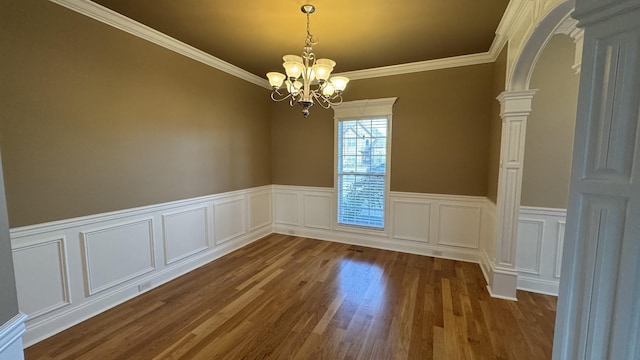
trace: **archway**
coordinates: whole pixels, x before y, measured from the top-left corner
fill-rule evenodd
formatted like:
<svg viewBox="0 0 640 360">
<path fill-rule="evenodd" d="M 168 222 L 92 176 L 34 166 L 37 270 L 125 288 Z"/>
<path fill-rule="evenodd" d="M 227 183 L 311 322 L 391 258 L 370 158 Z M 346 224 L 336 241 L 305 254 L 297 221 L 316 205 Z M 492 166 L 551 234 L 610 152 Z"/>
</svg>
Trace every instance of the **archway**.
<svg viewBox="0 0 640 360">
<path fill-rule="evenodd" d="M 489 289 L 491 296 L 516 300 L 517 279 L 516 262 L 516 243 L 518 232 L 519 211 L 522 181 L 525 139 L 527 119 L 531 111 L 531 103 L 536 90 L 530 89 L 529 84 L 536 64 L 543 50 L 550 39 L 564 23 L 575 29 L 575 23 L 569 17 L 574 5 L 574 1 L 570 0 L 559 3 L 542 18 L 529 34 L 525 34 L 521 47 L 515 46 L 509 48 L 510 65 L 507 69 L 507 79 L 506 90 L 498 98 L 501 104 L 502 132 L 498 183 L 496 243 L 495 250 L 495 262 L 492 267 Z M 581 38 L 580 32 L 566 29 L 579 42 Z"/>
</svg>

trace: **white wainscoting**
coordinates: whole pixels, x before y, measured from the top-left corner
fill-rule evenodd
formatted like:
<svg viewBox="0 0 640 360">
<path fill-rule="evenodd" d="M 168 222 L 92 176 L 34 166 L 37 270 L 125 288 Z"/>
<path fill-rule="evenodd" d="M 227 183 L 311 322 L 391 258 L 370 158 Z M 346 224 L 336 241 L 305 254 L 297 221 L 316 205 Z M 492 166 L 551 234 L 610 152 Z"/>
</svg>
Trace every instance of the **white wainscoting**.
<svg viewBox="0 0 640 360">
<path fill-rule="evenodd" d="M 218 245 L 232 240 L 243 235 L 246 231 L 248 219 L 246 209 L 246 203 L 247 201 L 244 196 L 236 196 L 228 199 L 214 200 L 214 232 L 215 244 Z"/>
<path fill-rule="evenodd" d="M 62 330 L 175 278 L 262 237 L 272 233 L 272 194 L 271 185 L 256 188 L 66 220 L 11 229 L 11 235 L 20 310 L 29 316 L 23 339 L 26 347 Z"/>
<path fill-rule="evenodd" d="M 67 264 L 66 241 L 65 236 L 60 237 L 29 242 L 25 242 L 13 248 L 14 269 L 17 287 L 23 290 L 17 293 L 22 313 L 29 314 L 30 321 L 41 316 L 71 304 L 71 296 L 69 284 L 69 270 Z M 44 292 L 48 296 L 41 296 Z M 34 262 L 39 266 L 33 266 Z"/>
<path fill-rule="evenodd" d="M 481 239 L 480 252 L 481 250 L 481 259 L 480 264 L 486 281 L 489 286 L 489 290 L 491 287 L 491 281 L 493 277 L 493 272 L 495 269 L 495 259 L 497 228 L 497 220 L 496 216 L 497 212 L 496 204 L 490 200 L 486 198 L 483 220 L 483 233 Z"/>
<path fill-rule="evenodd" d="M 11 234 L 20 309 L 29 316 L 23 341 L 28 346 L 90 317 L 177 277 L 273 232 L 451 259 L 480 263 L 487 280 L 492 269 L 495 243 L 495 205 L 484 197 L 391 192 L 388 201 L 388 213 L 385 229 L 380 231 L 341 226 L 336 223 L 335 194 L 332 188 L 273 185 L 156 205 L 12 229 Z M 534 276 L 526 270 L 539 269 L 542 277 L 547 265 L 527 263 L 522 274 Z M 540 248 L 540 258 L 544 259 L 546 247 L 543 243 Z M 553 268 L 551 273 L 559 275 L 559 269 Z"/>
<path fill-rule="evenodd" d="M 153 218 L 145 218 L 136 221 L 112 225 L 103 228 L 86 231 L 81 231 L 82 245 L 84 252 L 84 269 L 87 295 L 91 296 L 97 293 L 122 284 L 130 280 L 155 270 L 153 227 Z"/>
<path fill-rule="evenodd" d="M 555 209 L 521 206 L 519 215 L 518 238 L 516 252 L 516 269 L 518 273 L 518 289 L 557 296 L 560 275 L 566 213 L 566 209 Z"/>
<path fill-rule="evenodd" d="M 475 262 L 480 262 L 480 245 L 483 234 L 486 234 L 484 214 L 486 202 L 485 197 L 390 192 L 388 207 L 389 211 L 385 229 L 380 231 L 359 229 L 336 225 L 335 196 L 333 188 L 273 185 L 274 232 L 309 237 L 319 239 L 405 252 Z"/>
<path fill-rule="evenodd" d="M 162 215 L 164 252 L 165 264 L 168 265 L 186 258 L 209 248 L 209 216 L 207 205 L 198 207 L 182 209 L 178 211 L 165 214 Z"/>
</svg>

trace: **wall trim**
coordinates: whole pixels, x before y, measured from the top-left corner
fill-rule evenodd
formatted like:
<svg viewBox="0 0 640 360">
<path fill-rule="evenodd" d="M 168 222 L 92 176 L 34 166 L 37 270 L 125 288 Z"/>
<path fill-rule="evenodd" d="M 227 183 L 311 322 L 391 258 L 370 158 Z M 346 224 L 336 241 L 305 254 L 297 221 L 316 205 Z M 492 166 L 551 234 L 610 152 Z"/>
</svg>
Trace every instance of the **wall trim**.
<svg viewBox="0 0 640 360">
<path fill-rule="evenodd" d="M 204 205 L 192 207 L 166 213 L 161 215 L 162 229 L 162 239 L 165 265 L 170 265 L 176 262 L 178 262 L 195 254 L 206 250 L 210 248 L 209 241 L 210 232 L 209 227 L 209 222 L 207 220 L 209 216 L 208 206 Z M 203 210 L 205 220 L 204 225 L 205 245 L 174 257 L 169 257 L 169 243 L 167 235 L 168 231 L 167 225 L 169 218 L 194 212 Z"/>
<path fill-rule="evenodd" d="M 481 260 L 480 265 L 489 288 L 491 286 L 492 276 L 493 278 L 492 272 L 495 267 L 495 252 L 496 230 L 497 221 L 496 216 L 497 212 L 496 205 L 493 201 L 485 197 L 481 199 L 484 201 L 484 217 L 482 225 L 483 229 L 482 242 L 480 247 L 481 253 Z"/>
<path fill-rule="evenodd" d="M 487 289 L 491 297 L 513 301 L 518 301 L 514 290 L 517 288 L 518 274 L 510 269 L 501 268 L 495 265 L 495 263 L 491 262 L 491 273 L 492 277 L 491 282 L 487 285 Z"/>
<path fill-rule="evenodd" d="M 440 234 L 437 230 L 442 220 L 444 225 L 453 224 L 469 217 L 481 226 L 465 228 L 465 234 L 471 234 L 481 241 L 483 234 L 485 197 L 457 195 L 414 193 L 391 191 L 387 199 L 389 211 L 384 230 L 378 231 L 337 225 L 335 221 L 335 189 L 331 187 L 313 187 L 278 185 L 273 185 L 274 212 L 274 233 L 307 237 L 317 239 L 436 257 L 476 263 L 481 263 L 481 255 L 479 247 L 469 246 L 466 242 L 462 243 L 455 237 L 439 241 Z M 324 208 L 313 212 L 313 219 L 306 216 L 295 216 L 295 214 L 307 214 L 305 201 L 310 196 L 331 199 L 323 204 Z M 449 206 L 462 206 L 474 211 L 469 212 L 446 214 L 444 219 L 439 216 L 440 205 Z M 407 223 L 405 218 L 395 218 L 398 207 L 409 206 L 403 213 L 414 217 Z M 416 215 L 410 208 L 415 205 L 425 205 L 428 210 Z M 325 224 L 321 228 L 318 224 Z"/>
<path fill-rule="evenodd" d="M 246 233 L 248 219 L 247 212 L 247 208 L 246 201 L 244 197 L 234 196 L 235 197 L 224 198 L 226 199 L 215 200 L 213 205 L 214 211 L 214 219 L 217 219 L 216 214 L 221 211 L 218 210 L 221 206 L 234 204 L 239 203 L 242 209 L 241 213 L 242 215 L 241 228 L 234 232 L 229 234 L 225 237 L 219 238 L 216 232 L 219 224 L 214 220 L 214 244 L 219 245 L 225 243 L 241 236 Z"/>
<path fill-rule="evenodd" d="M 44 308 L 49 305 L 48 301 L 36 301 L 20 304 L 38 316 L 29 318 L 23 338 L 25 346 L 29 346 L 117 305 L 135 297 L 144 292 L 163 284 L 272 233 L 272 222 L 257 226 L 249 230 L 247 213 L 252 209 L 260 219 L 271 218 L 272 207 L 260 202 L 251 205 L 248 200 L 250 196 L 266 195 L 271 196 L 272 190 L 270 185 L 259 187 L 125 210 L 16 228 L 10 230 L 13 251 L 30 251 L 43 243 L 50 243 L 61 238 L 79 240 L 66 242 L 64 247 L 66 258 L 64 264 L 69 275 L 61 285 L 38 290 L 39 298 L 56 302 L 62 291 L 69 303 L 55 308 Z M 134 246 L 141 259 L 139 267 L 146 267 L 151 260 L 153 268 L 138 272 L 138 265 L 131 268 L 132 275 L 119 273 L 118 264 L 107 262 L 100 265 L 101 282 L 94 286 L 87 283 L 88 276 L 85 249 L 82 245 L 82 234 L 91 234 L 97 231 L 100 237 L 95 240 L 102 244 L 114 236 L 137 236 Z M 166 229 L 161 221 L 169 216 L 196 210 L 200 211 L 205 225 L 208 248 L 198 249 L 168 263 L 162 260 L 166 255 L 166 247 L 162 242 L 153 240 L 162 237 Z M 214 244 L 210 237 L 210 229 L 216 217 L 242 219 L 235 226 L 243 231 L 221 244 Z M 23 276 L 18 288 L 18 296 L 24 290 L 23 294 L 30 293 L 37 281 L 32 283 L 27 276 Z M 22 265 L 27 266 L 39 260 L 42 253 L 35 251 L 21 256 Z M 240 201 L 242 206 L 225 207 L 222 211 L 228 213 L 218 214 L 213 211 L 215 204 Z M 115 242 L 115 256 L 127 250 L 129 242 Z M 189 235 L 191 228 L 187 222 L 172 230 Z M 146 234 L 146 226 L 149 230 L 148 240 Z M 52 253 L 46 256 L 59 256 Z"/>
<path fill-rule="evenodd" d="M 260 77 L 187 44 L 154 29 L 129 18 L 103 6 L 88 0 L 49 0 L 52 2 L 113 27 L 153 43 L 219 70 L 249 82 L 267 89 L 271 89 L 267 79 Z"/>
<path fill-rule="evenodd" d="M 80 232 L 83 250 L 83 263 L 86 276 L 85 278 L 87 295 L 91 296 L 106 290 L 125 283 L 140 276 L 156 270 L 155 257 L 155 240 L 153 234 L 154 220 L 150 217 L 127 222 Z M 149 252 L 148 254 L 150 262 L 150 266 L 142 269 L 134 273 L 128 274 L 107 284 L 95 287 L 92 280 L 91 243 L 91 235 L 93 235 L 121 229 L 141 224 L 146 224 L 148 229 Z"/>
<path fill-rule="evenodd" d="M 538 235 L 536 238 L 536 243 L 535 264 L 534 268 L 526 268 L 520 267 L 516 261 L 516 270 L 520 273 L 524 273 L 532 275 L 540 275 L 541 268 L 542 252 L 543 243 L 545 235 L 545 221 L 540 219 L 523 217 L 522 212 L 519 218 L 519 224 L 523 224 L 522 223 L 535 225 L 538 229 Z"/>
<path fill-rule="evenodd" d="M 267 79 L 258 76 L 156 30 L 94 2 L 87 0 L 48 0 L 52 2 L 148 41 L 244 80 L 267 89 L 271 89 Z M 523 0 L 514 0 L 509 3 L 496 30 L 496 34 L 488 51 L 477 53 L 423 61 L 344 72 L 335 75 L 346 76 L 352 80 L 356 80 L 399 75 L 451 68 L 483 64 L 495 62 L 500 52 L 507 42 L 506 34 L 513 25 L 522 6 Z"/>
<path fill-rule="evenodd" d="M 19 244 L 12 243 L 12 252 L 14 253 L 52 244 L 56 244 L 58 249 L 58 253 L 60 265 L 59 272 L 62 288 L 62 301 L 35 312 L 29 315 L 29 320 L 35 319 L 70 305 L 72 302 L 68 261 L 67 246 L 67 240 L 65 235 L 55 237 L 42 239 L 35 241 L 22 242 Z"/>
<path fill-rule="evenodd" d="M 435 199 L 443 201 L 452 201 L 469 202 L 473 202 L 479 204 L 484 204 L 487 198 L 483 196 L 467 195 L 441 194 L 422 193 L 406 192 L 390 191 L 389 195 L 397 198 L 416 199 L 426 200 L 429 199 Z"/>
<path fill-rule="evenodd" d="M 274 226 L 274 233 L 286 235 L 291 235 L 305 237 L 316 240 L 328 241 L 347 244 L 400 252 L 466 262 L 476 263 L 480 263 L 479 253 L 471 249 L 457 248 L 452 248 L 444 250 L 440 247 L 416 241 L 402 240 L 396 239 L 392 242 L 384 241 L 387 237 L 383 236 L 377 238 L 355 232 L 340 232 L 311 228 L 301 229 L 297 227 L 284 225 Z"/>
<path fill-rule="evenodd" d="M 525 206 L 520 206 L 520 215 L 531 215 L 554 216 L 561 216 L 566 217 L 567 211 L 566 209 L 554 208 L 539 207 Z"/>
<path fill-rule="evenodd" d="M 28 316 L 22 313 L 18 313 L 14 317 L 4 324 L 0 325 L 0 360 L 23 360 L 23 354 L 22 337 L 25 331 L 25 322 Z"/>
<path fill-rule="evenodd" d="M 430 60 L 401 64 L 353 71 L 343 72 L 335 75 L 345 76 L 352 80 L 368 79 L 381 77 L 392 76 L 444 69 L 458 67 L 469 66 L 490 63 L 494 62 L 497 57 L 497 53 L 495 57 L 490 51 L 480 53 Z"/>
<path fill-rule="evenodd" d="M 562 209 L 538 207 L 532 207 L 520 206 L 518 222 L 519 221 L 516 251 L 517 255 L 516 269 L 518 273 L 517 289 L 522 290 L 556 296 L 558 295 L 561 261 L 566 219 L 566 210 Z M 536 247 L 536 254 L 531 253 L 526 250 Z"/>
<path fill-rule="evenodd" d="M 481 252 L 480 266 L 484 276 L 485 280 L 487 283 L 487 288 L 490 289 L 491 287 L 492 272 L 495 267 L 495 264 L 491 259 L 486 250 L 487 249 L 482 249 Z"/>
<path fill-rule="evenodd" d="M 75 227 L 83 226 L 113 220 L 124 219 L 133 216 L 148 214 L 158 211 L 165 211 L 185 206 L 200 204 L 200 203 L 239 195 L 249 192 L 270 191 L 273 185 L 265 185 L 256 187 L 197 197 L 138 207 L 96 214 L 42 223 L 13 228 L 10 229 L 10 239 L 16 239 L 36 235 L 53 231 L 57 231 Z"/>
<path fill-rule="evenodd" d="M 520 277 L 519 275 L 517 285 L 518 290 L 520 290 L 553 296 L 558 296 L 559 283 L 556 281 L 552 281 L 539 279 L 535 279 L 527 277 Z"/>
<path fill-rule="evenodd" d="M 234 217 L 242 219 L 243 231 L 222 243 L 213 240 L 208 248 L 200 249 L 169 263 L 161 261 L 166 255 L 166 246 L 161 242 L 153 242 L 156 268 L 144 274 L 138 274 L 102 291 L 87 294 L 80 242 L 70 242 L 64 248 L 70 258 L 64 262 L 70 267 L 67 286 L 71 288 L 68 305 L 29 319 L 24 337 L 25 345 L 28 346 L 137 296 L 143 292 L 161 285 L 270 234 L 277 233 L 441 258 L 478 263 L 489 286 L 490 296 L 512 300 L 517 300 L 500 290 L 518 281 L 518 287 L 535 292 L 552 293 L 554 284 L 517 279 L 516 272 L 496 266 L 488 249 L 482 248 L 491 234 L 491 209 L 496 207 L 485 197 L 477 196 L 415 193 L 392 191 L 389 196 L 390 211 L 385 231 L 376 232 L 338 227 L 332 220 L 334 216 L 334 188 L 278 185 L 269 185 L 254 188 L 161 204 L 11 229 L 14 250 L 64 237 L 73 238 L 96 229 L 109 229 L 131 223 L 150 223 L 153 238 L 157 239 L 166 230 L 161 221 L 169 216 L 199 210 L 207 215 L 207 239 L 215 233 L 216 204 L 242 204 L 242 206 L 224 207 L 223 211 L 232 212 Z M 272 221 L 252 228 L 248 226 L 248 215 L 252 210 L 255 205 L 261 220 L 268 217 Z M 253 204 L 248 199 L 267 194 L 271 200 L 268 207 L 264 201 Z M 440 225 L 457 229 L 453 232 L 447 230 L 446 240 L 438 230 Z M 440 212 L 442 206 L 462 206 L 462 210 Z M 304 211 L 308 204 L 313 207 L 312 211 Z M 551 211 L 548 209 L 533 209 L 537 211 Z M 471 211 L 462 211 L 468 207 Z"/>
</svg>

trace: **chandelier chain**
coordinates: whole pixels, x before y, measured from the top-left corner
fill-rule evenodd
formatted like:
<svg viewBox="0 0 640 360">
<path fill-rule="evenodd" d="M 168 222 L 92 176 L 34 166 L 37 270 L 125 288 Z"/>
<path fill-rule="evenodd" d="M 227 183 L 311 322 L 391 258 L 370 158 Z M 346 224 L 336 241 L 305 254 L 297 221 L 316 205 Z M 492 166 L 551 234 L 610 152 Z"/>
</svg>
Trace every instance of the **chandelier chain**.
<svg viewBox="0 0 640 360">
<path fill-rule="evenodd" d="M 306 13 L 306 29 L 307 35 L 305 43 L 306 46 L 309 47 L 317 44 L 317 41 L 313 36 L 310 31 L 310 13 Z"/>
</svg>

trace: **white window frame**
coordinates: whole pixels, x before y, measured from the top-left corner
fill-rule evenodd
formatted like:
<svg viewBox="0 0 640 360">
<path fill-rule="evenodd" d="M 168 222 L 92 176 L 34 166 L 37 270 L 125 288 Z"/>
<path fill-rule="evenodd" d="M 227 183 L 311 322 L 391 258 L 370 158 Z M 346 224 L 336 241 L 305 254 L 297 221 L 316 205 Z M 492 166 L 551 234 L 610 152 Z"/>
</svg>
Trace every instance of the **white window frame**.
<svg viewBox="0 0 640 360">
<path fill-rule="evenodd" d="M 334 175 L 333 198 L 333 228 L 337 230 L 366 234 L 379 235 L 383 234 L 388 235 L 389 223 L 390 219 L 389 214 L 389 203 L 391 160 L 392 120 L 393 106 L 398 97 L 344 102 L 341 105 L 333 107 L 334 111 Z M 385 178 L 383 228 L 365 227 L 361 226 L 338 224 L 338 125 L 340 121 L 351 120 L 372 119 L 375 118 L 387 118 L 386 165 Z"/>
</svg>

